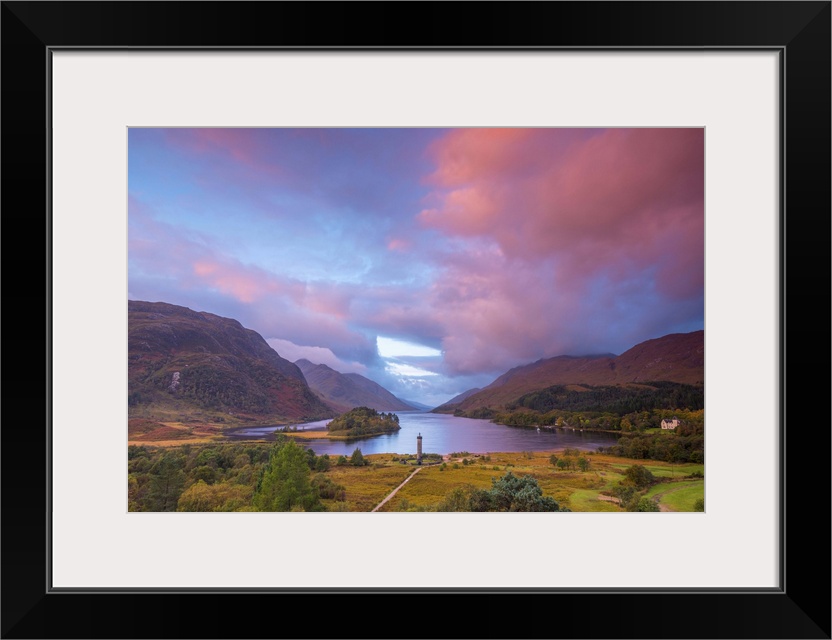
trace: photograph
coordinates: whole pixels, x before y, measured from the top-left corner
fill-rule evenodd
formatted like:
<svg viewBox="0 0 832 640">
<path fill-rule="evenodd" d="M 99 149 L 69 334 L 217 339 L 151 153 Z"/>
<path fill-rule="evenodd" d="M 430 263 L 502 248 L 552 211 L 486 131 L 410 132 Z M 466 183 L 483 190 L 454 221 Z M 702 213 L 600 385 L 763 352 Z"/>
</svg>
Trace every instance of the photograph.
<svg viewBox="0 0 832 640">
<path fill-rule="evenodd" d="M 830 1 L 760 2 L 576 2 L 401 5 L 402 13 L 381 5 L 288 3 L 12 2 L 2 2 L 3 169 L 6 370 L 4 396 L 1 638 L 249 638 L 287 635 L 272 610 L 315 623 L 290 632 L 298 637 L 439 635 L 426 626 L 437 619 L 451 637 L 690 638 L 831 638 L 828 516 L 830 459 L 811 455 L 831 445 L 816 399 L 829 395 L 829 380 L 808 365 L 828 338 L 830 274 Z M 408 621 L 371 627 L 355 618 L 357 600 L 417 605 Z M 544 612 L 519 618 L 489 606 L 509 596 Z"/>
<path fill-rule="evenodd" d="M 705 131 L 704 127 L 556 128 L 204 128 L 130 127 L 128 134 L 128 387 L 126 395 L 127 507 L 130 512 L 705 512 Z"/>
</svg>

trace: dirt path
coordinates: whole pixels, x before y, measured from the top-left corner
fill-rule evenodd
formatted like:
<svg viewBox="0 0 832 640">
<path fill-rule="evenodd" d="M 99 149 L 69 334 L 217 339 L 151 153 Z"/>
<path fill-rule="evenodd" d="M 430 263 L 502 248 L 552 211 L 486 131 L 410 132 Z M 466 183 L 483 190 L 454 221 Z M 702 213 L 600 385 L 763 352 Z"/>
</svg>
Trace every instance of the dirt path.
<svg viewBox="0 0 832 640">
<path fill-rule="evenodd" d="M 424 468 L 420 466 L 415 469 L 406 479 L 389 494 L 385 497 L 383 501 L 378 504 L 371 512 L 376 512 L 383 506 L 413 477 L 420 471 Z"/>
<path fill-rule="evenodd" d="M 653 497 L 657 503 L 661 512 L 675 512 L 675 510 L 671 509 L 666 505 L 661 502 L 662 498 L 668 493 L 672 493 L 685 487 L 676 487 L 678 488 L 668 490 L 661 493 L 655 494 Z"/>
</svg>

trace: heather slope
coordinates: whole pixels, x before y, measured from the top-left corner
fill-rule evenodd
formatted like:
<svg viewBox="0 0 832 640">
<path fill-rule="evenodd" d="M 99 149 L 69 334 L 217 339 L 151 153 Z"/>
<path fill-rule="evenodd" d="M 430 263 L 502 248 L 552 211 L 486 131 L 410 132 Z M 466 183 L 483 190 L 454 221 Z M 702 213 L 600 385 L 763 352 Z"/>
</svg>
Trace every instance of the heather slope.
<svg viewBox="0 0 832 640">
<path fill-rule="evenodd" d="M 244 327 L 236 320 L 161 302 L 128 301 L 128 393 L 129 416 L 160 420 L 205 421 L 232 424 L 243 422 L 278 422 L 322 419 L 335 414 L 310 389 L 298 367 L 278 355 L 257 332 Z"/>
<path fill-rule="evenodd" d="M 467 411 L 483 407 L 500 408 L 526 394 L 556 385 L 586 384 L 591 386 L 642 384 L 654 381 L 666 381 L 700 386 L 704 380 L 704 330 L 683 334 L 672 334 L 640 343 L 619 356 L 608 355 L 575 357 L 569 356 L 558 356 L 511 369 L 482 390 L 457 403 L 452 409 Z"/>
</svg>

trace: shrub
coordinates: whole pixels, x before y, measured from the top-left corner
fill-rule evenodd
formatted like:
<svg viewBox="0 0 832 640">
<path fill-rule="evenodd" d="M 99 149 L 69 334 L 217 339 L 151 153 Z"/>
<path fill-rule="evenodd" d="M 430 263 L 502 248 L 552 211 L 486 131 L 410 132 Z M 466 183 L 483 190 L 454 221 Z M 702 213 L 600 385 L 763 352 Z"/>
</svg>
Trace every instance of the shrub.
<svg viewBox="0 0 832 640">
<path fill-rule="evenodd" d="M 327 476 L 319 472 L 311 481 L 312 486 L 317 490 L 320 497 L 326 499 L 334 499 L 340 501 L 346 500 L 346 490 L 344 486 L 336 483 Z"/>
<path fill-rule="evenodd" d="M 561 511 L 559 504 L 552 498 L 544 495 L 536 479 L 531 475 L 515 476 L 510 471 L 498 480 L 492 478 L 492 488 L 489 492 L 493 511 Z"/>
<path fill-rule="evenodd" d="M 661 510 L 658 505 L 653 499 L 646 497 L 641 497 L 635 504 L 634 509 L 627 509 L 632 511 L 641 512 L 657 512 Z"/>
<path fill-rule="evenodd" d="M 331 465 L 330 458 L 328 454 L 323 454 L 322 456 L 318 457 L 315 462 L 315 470 L 319 472 L 325 472 L 329 470 Z"/>
<path fill-rule="evenodd" d="M 655 483 L 655 478 L 651 472 L 641 465 L 636 464 L 626 469 L 624 474 L 625 478 L 622 484 L 633 486 L 637 488 L 643 488 Z"/>
<path fill-rule="evenodd" d="M 178 501 L 177 511 L 238 511 L 248 509 L 252 493 L 252 488 L 236 484 L 223 483 L 210 485 L 201 480 L 183 492 Z"/>
</svg>

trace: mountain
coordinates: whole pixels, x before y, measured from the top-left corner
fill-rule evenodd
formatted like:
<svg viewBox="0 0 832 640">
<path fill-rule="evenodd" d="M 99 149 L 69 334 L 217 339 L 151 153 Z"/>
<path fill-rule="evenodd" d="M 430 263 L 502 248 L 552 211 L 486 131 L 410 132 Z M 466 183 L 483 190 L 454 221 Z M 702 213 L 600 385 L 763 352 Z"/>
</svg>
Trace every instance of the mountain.
<svg viewBox="0 0 832 640">
<path fill-rule="evenodd" d="M 430 411 L 433 407 L 415 401 L 403 399 L 396 397 L 401 401 L 408 405 L 413 409 L 421 411 Z"/>
<path fill-rule="evenodd" d="M 472 395 L 480 391 L 480 388 L 473 388 L 459 394 L 436 408 L 438 412 L 450 411 L 456 408 L 457 405 Z"/>
<path fill-rule="evenodd" d="M 128 301 L 128 414 L 132 418 L 189 422 L 196 421 L 235 423 L 255 421 L 261 422 L 306 421 L 333 417 L 335 413 L 314 394 L 296 365 L 280 357 L 257 332 L 244 327 L 236 320 L 161 302 Z"/>
<path fill-rule="evenodd" d="M 497 408 L 512 402 L 525 394 L 555 385 L 570 385 L 583 384 L 595 386 L 610 385 L 643 384 L 652 381 L 666 381 L 702 386 L 704 379 L 704 331 L 682 334 L 672 334 L 640 343 L 619 356 L 606 355 L 573 357 L 569 356 L 558 356 L 511 369 L 486 387 L 449 408 L 450 401 L 436 410 L 441 411 L 451 411 L 455 409 L 466 411 L 484 407 Z"/>
<path fill-rule="evenodd" d="M 341 413 L 356 407 L 364 406 L 380 411 L 408 411 L 414 408 L 374 382 L 358 374 L 352 373 L 343 374 L 323 364 L 315 364 L 305 359 L 301 359 L 295 362 L 300 369 L 310 387 L 319 394 L 328 404 Z"/>
</svg>

